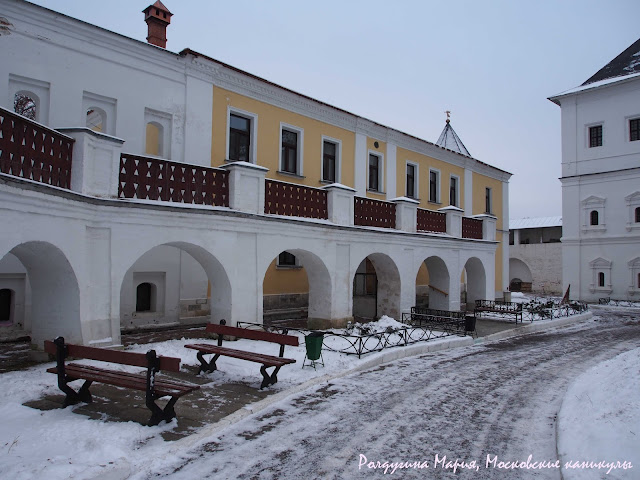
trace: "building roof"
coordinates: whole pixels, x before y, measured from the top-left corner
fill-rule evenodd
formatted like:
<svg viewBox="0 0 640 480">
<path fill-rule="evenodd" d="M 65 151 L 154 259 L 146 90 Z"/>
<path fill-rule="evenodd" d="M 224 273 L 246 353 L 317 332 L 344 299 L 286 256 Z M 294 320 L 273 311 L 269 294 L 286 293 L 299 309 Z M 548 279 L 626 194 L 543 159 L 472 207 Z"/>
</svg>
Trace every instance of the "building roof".
<svg viewBox="0 0 640 480">
<path fill-rule="evenodd" d="M 531 218 L 509 219 L 509 229 L 514 230 L 535 228 L 554 227 L 562 227 L 562 216 L 553 216 L 551 217 L 539 217 Z"/>
<path fill-rule="evenodd" d="M 584 86 L 592 83 L 611 78 L 624 76 L 636 73 L 640 73 L 640 38 L 624 51 L 612 60 L 582 84 Z"/>
<path fill-rule="evenodd" d="M 447 118 L 445 126 L 436 143 L 436 145 L 453 151 L 469 157 L 473 157 L 471 155 L 458 136 L 451 125 L 449 119 Z"/>
</svg>

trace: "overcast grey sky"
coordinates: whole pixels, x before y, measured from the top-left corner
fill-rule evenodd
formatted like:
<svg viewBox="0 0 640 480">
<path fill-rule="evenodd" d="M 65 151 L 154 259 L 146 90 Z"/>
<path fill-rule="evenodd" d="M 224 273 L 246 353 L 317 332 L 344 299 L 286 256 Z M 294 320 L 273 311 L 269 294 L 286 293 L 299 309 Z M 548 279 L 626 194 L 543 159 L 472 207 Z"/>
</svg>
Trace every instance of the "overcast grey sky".
<svg viewBox="0 0 640 480">
<path fill-rule="evenodd" d="M 451 0 L 425 1 L 327 0 L 321 2 L 265 0 L 162 0 L 174 15 L 167 32 L 169 50 L 177 52 L 187 47 L 301 93 L 435 143 L 445 123 L 445 110 L 452 110 L 452 125 L 474 158 L 513 173 L 510 183 L 510 218 L 561 215 L 560 163 L 560 109 L 546 98 L 579 85 L 639 38 L 640 0 L 521 0 Z M 35 3 L 144 42 L 147 30 L 141 11 L 156 0 L 39 0 Z"/>
</svg>

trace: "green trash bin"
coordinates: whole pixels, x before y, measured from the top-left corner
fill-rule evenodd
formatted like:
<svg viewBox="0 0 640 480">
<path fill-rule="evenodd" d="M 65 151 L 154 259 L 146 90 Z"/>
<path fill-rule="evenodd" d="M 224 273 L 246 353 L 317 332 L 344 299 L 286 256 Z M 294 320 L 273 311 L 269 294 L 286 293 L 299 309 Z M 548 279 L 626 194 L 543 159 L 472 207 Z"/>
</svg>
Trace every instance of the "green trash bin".
<svg viewBox="0 0 640 480">
<path fill-rule="evenodd" d="M 306 361 L 309 360 L 308 366 L 313 366 L 316 370 L 316 364 L 324 365 L 322 354 L 323 336 L 323 332 L 314 331 L 305 336 L 306 355 L 303 364 L 302 369 L 306 366 Z"/>
</svg>

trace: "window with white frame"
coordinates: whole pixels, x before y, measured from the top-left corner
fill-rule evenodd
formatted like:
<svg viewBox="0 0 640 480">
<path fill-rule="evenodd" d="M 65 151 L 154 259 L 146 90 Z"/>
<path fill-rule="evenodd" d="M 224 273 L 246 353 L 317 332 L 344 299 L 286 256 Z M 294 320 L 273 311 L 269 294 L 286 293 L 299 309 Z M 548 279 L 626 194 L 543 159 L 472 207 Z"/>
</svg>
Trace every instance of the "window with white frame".
<svg viewBox="0 0 640 480">
<path fill-rule="evenodd" d="M 172 120 L 172 115 L 168 113 L 145 108 L 145 154 L 171 159 Z"/>
<path fill-rule="evenodd" d="M 629 119 L 629 141 L 639 141 L 640 139 L 640 118 L 632 118 L 634 119 Z"/>
<path fill-rule="evenodd" d="M 381 193 L 383 190 L 383 158 L 381 154 L 369 151 L 368 174 L 368 190 Z"/>
<path fill-rule="evenodd" d="M 323 136 L 322 139 L 322 181 L 330 183 L 340 183 L 341 148 L 341 141 L 331 138 Z"/>
<path fill-rule="evenodd" d="M 26 117 L 43 124 L 47 125 L 49 121 L 49 111 L 50 83 L 13 74 L 9 74 L 9 95 L 14 104 L 14 111 Z"/>
<path fill-rule="evenodd" d="M 589 148 L 599 147 L 603 145 L 603 125 L 598 125 L 588 126 L 588 144 Z"/>
<path fill-rule="evenodd" d="M 450 177 L 449 204 L 452 206 L 458 207 L 460 202 L 459 201 L 459 177 L 452 175 Z"/>
<path fill-rule="evenodd" d="M 627 231 L 640 230 L 640 191 L 637 191 L 625 197 L 625 200 L 627 205 L 628 215 L 626 226 Z"/>
<path fill-rule="evenodd" d="M 303 176 L 303 167 L 303 129 L 282 123 L 281 122 L 280 135 L 280 172 L 298 176 Z"/>
<path fill-rule="evenodd" d="M 605 216 L 605 198 L 591 195 L 581 201 L 582 232 L 606 231 Z"/>
<path fill-rule="evenodd" d="M 485 191 L 485 213 L 490 214 L 492 214 L 492 209 L 493 205 L 492 200 L 492 189 L 486 186 Z"/>
<path fill-rule="evenodd" d="M 429 169 L 429 202 L 434 203 L 440 203 L 440 171 L 433 169 Z"/>
<path fill-rule="evenodd" d="M 242 161 L 252 163 L 256 163 L 257 151 L 257 129 L 258 115 L 231 107 L 227 108 L 227 141 L 226 158 L 230 161 Z"/>
<path fill-rule="evenodd" d="M 640 257 L 637 257 L 628 262 L 630 278 L 630 283 L 629 287 L 628 292 L 631 296 L 640 295 Z"/>
<path fill-rule="evenodd" d="M 116 135 L 116 119 L 117 101 L 116 99 L 93 93 L 84 91 L 82 100 L 83 110 L 85 116 L 84 120 L 86 127 L 94 131 L 112 135 Z"/>
<path fill-rule="evenodd" d="M 611 283 L 611 274 L 612 262 L 603 258 L 598 258 L 588 263 L 592 271 L 592 281 L 589 287 L 591 293 L 599 292 L 602 293 L 611 293 L 613 289 Z"/>
<path fill-rule="evenodd" d="M 418 170 L 418 165 L 407 161 L 406 168 L 406 191 L 405 195 L 409 198 L 418 198 L 418 177 L 419 179 Z"/>
</svg>

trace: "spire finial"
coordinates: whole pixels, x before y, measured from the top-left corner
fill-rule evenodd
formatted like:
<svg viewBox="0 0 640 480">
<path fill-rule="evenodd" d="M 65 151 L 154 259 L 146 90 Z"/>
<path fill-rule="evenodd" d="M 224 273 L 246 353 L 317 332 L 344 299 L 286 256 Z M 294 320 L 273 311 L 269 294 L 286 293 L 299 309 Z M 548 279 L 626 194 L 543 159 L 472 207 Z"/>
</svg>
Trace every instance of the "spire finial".
<svg viewBox="0 0 640 480">
<path fill-rule="evenodd" d="M 447 124 L 450 123 L 450 117 L 451 111 L 448 110 L 446 111 L 445 112 L 447 116 L 446 122 Z"/>
</svg>

